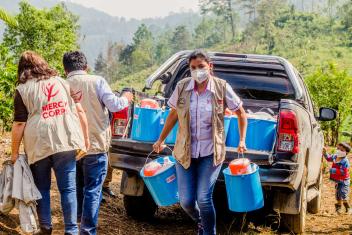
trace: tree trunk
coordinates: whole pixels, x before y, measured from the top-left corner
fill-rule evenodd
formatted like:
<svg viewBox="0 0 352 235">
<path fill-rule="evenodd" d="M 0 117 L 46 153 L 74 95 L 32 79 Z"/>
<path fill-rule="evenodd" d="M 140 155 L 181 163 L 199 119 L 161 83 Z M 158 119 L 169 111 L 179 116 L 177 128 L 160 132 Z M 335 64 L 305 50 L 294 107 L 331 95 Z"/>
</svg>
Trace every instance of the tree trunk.
<svg viewBox="0 0 352 235">
<path fill-rule="evenodd" d="M 257 3 L 257 0 L 254 0 L 253 10 L 254 20 L 256 17 Z"/>
<path fill-rule="evenodd" d="M 227 0 L 228 4 L 228 11 L 230 20 L 232 35 L 232 41 L 236 40 L 235 39 L 235 29 L 233 16 L 232 5 L 232 0 Z"/>
</svg>

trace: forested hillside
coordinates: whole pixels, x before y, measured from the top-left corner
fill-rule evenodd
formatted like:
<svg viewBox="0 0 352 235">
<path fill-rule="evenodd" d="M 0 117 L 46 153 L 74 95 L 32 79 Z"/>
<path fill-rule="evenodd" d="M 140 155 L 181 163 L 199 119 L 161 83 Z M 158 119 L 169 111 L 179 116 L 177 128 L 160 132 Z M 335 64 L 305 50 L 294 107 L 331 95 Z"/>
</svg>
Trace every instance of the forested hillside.
<svg viewBox="0 0 352 235">
<path fill-rule="evenodd" d="M 180 24 L 184 24 L 191 29 L 192 29 L 199 23 L 200 17 L 198 13 L 189 12 L 179 13 L 173 13 L 167 17 L 159 18 L 153 18 L 140 20 L 134 19 L 126 19 L 122 17 L 114 17 L 103 12 L 92 8 L 88 8 L 71 2 L 64 2 L 66 8 L 76 15 L 79 16 L 78 23 L 80 25 L 78 42 L 81 48 L 87 55 L 90 64 L 94 64 L 94 61 L 100 52 L 106 50 L 109 42 L 131 43 L 133 34 L 137 29 L 140 24 L 144 23 L 148 26 L 152 33 L 156 35 L 166 29 L 174 27 Z M 17 13 L 20 0 L 0 0 L 0 6 L 11 13 Z M 32 5 L 38 8 L 49 8 L 61 2 L 58 0 L 29 0 L 28 2 Z M 0 22 L 0 40 L 5 28 L 4 24 Z"/>
<path fill-rule="evenodd" d="M 139 20 L 133 19 L 128 20 L 122 17 L 113 17 L 101 11 L 92 8 L 88 8 L 71 2 L 63 2 L 71 12 L 79 16 L 78 22 L 80 26 L 79 33 L 80 35 L 78 43 L 81 48 L 87 55 L 90 64 L 93 65 L 95 60 L 100 52 L 106 51 L 108 44 L 112 42 L 128 43 L 132 42 L 133 34 L 137 29 L 139 25 L 143 23 L 147 25 L 149 29 L 156 37 L 164 32 L 173 28 L 179 25 L 186 25 L 189 30 L 193 30 L 199 23 L 201 18 L 199 13 L 188 12 L 182 13 L 175 13 L 163 18 L 155 18 Z M 289 0 L 289 4 L 293 4 L 299 10 L 320 12 L 329 11 L 327 6 L 331 5 L 330 10 L 332 13 L 336 13 L 336 7 L 342 4 L 343 0 Z M 242 0 L 233 0 L 232 9 L 237 12 L 236 23 L 239 28 L 243 29 L 253 15 L 253 9 L 255 9 L 260 1 L 256 0 L 240 1 Z M 9 12 L 14 13 L 18 12 L 18 4 L 21 0 L 0 0 L 0 6 Z M 28 2 L 34 6 L 40 8 L 45 8 L 52 7 L 60 2 L 59 0 L 29 0 Z M 0 39 L 6 25 L 0 22 Z"/>
</svg>

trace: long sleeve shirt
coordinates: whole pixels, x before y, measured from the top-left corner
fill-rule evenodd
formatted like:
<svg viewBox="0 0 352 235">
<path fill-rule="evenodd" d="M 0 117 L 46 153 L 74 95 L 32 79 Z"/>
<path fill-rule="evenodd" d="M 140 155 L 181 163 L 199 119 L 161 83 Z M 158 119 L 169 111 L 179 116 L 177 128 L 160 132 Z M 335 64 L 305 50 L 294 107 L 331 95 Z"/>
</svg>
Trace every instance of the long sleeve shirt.
<svg viewBox="0 0 352 235">
<path fill-rule="evenodd" d="M 99 76 L 96 83 L 96 93 L 101 104 L 105 106 L 110 112 L 117 112 L 127 107 L 128 107 L 129 103 L 126 97 L 118 97 L 111 89 L 109 85 L 106 80 L 102 77 Z M 70 73 L 67 75 L 68 79 L 73 76 L 78 75 L 87 75 L 87 72 L 82 70 L 77 70 L 79 71 L 74 71 Z"/>
<path fill-rule="evenodd" d="M 350 178 L 349 173 L 350 164 L 347 156 L 338 161 L 337 155 L 335 154 L 323 154 L 324 158 L 329 162 L 332 162 L 333 164 L 330 170 L 330 179 L 331 179 L 337 182 L 342 182 L 342 181 Z"/>
<path fill-rule="evenodd" d="M 126 97 L 119 97 L 114 94 L 111 89 L 109 85 L 105 79 L 101 77 L 102 78 L 98 80 L 97 85 L 97 92 L 99 99 L 104 106 L 111 112 L 117 112 L 127 107 L 128 107 L 129 103 Z"/>
</svg>

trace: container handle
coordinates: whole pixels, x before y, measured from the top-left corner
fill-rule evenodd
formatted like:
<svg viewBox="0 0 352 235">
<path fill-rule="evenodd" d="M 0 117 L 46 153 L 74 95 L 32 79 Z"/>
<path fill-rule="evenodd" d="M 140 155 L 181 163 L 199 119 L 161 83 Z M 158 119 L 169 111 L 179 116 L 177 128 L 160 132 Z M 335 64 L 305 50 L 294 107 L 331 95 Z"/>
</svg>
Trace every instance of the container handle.
<svg viewBox="0 0 352 235">
<path fill-rule="evenodd" d="M 237 157 L 239 160 L 240 156 L 243 158 L 244 158 L 244 153 L 243 152 L 241 153 L 238 152 L 238 156 Z"/>
<path fill-rule="evenodd" d="M 146 165 L 148 160 L 150 156 L 154 151 L 153 149 L 149 154 L 148 154 L 143 167 L 145 167 L 145 165 Z"/>
<path fill-rule="evenodd" d="M 122 136 L 122 139 L 126 139 L 127 137 L 128 132 L 131 120 L 131 118 L 129 118 L 128 122 L 124 130 L 124 132 Z"/>
<path fill-rule="evenodd" d="M 145 166 L 147 163 L 149 158 L 154 151 L 153 149 L 147 156 L 146 160 L 143 167 L 145 167 Z M 172 150 L 169 146 L 165 145 L 165 148 L 169 149 L 172 153 Z"/>
</svg>

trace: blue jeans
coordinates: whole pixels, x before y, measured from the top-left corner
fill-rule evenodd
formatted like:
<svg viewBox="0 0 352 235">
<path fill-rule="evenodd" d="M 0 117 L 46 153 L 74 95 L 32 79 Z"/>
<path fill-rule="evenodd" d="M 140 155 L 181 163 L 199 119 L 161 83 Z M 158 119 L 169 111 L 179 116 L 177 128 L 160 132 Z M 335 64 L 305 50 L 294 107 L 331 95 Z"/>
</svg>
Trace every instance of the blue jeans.
<svg viewBox="0 0 352 235">
<path fill-rule="evenodd" d="M 337 181 L 335 185 L 336 193 L 335 191 L 336 200 L 339 201 L 341 200 L 346 201 L 349 199 L 350 187 L 350 179 L 348 179 L 338 182 Z"/>
<path fill-rule="evenodd" d="M 42 196 L 42 199 L 38 200 L 37 210 L 40 226 L 48 229 L 52 228 L 50 201 L 51 173 L 51 168 L 53 168 L 61 198 L 61 205 L 63 213 L 65 228 L 65 233 L 72 234 L 78 234 L 77 219 L 76 181 L 76 166 L 75 151 L 70 151 L 66 152 L 63 152 L 52 155 L 35 163 L 30 166 L 35 183 Z"/>
<path fill-rule="evenodd" d="M 190 167 L 188 169 L 184 169 L 178 162 L 176 166 L 178 186 L 180 202 L 181 206 L 192 219 L 200 224 L 203 229 L 203 235 L 216 235 L 216 214 L 213 202 L 213 190 L 221 168 L 221 165 L 215 167 L 213 161 L 213 155 L 206 157 L 201 157 L 197 159 L 192 159 Z"/>
<path fill-rule="evenodd" d="M 105 179 L 107 173 L 107 169 L 108 161 L 106 152 L 101 154 L 88 155 L 84 157 L 77 162 L 77 190 L 78 212 L 78 217 L 81 221 L 80 230 L 80 234 L 97 234 L 97 227 L 100 204 L 102 197 L 102 185 Z"/>
</svg>

